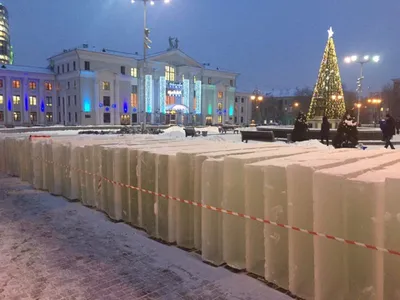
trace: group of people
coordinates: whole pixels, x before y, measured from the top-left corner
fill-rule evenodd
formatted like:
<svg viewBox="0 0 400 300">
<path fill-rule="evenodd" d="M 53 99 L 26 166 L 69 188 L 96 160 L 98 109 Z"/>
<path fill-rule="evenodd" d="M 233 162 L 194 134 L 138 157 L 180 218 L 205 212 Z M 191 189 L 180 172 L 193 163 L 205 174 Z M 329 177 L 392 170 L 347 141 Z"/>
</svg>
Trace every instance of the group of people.
<svg viewBox="0 0 400 300">
<path fill-rule="evenodd" d="M 358 124 L 354 116 L 351 111 L 347 111 L 338 125 L 336 134 L 332 140 L 332 145 L 336 148 L 355 148 L 358 144 Z M 385 144 L 385 148 L 395 149 L 391 141 L 396 132 L 399 134 L 400 128 L 400 121 L 396 122 L 394 118 L 389 114 L 387 114 L 385 119 L 381 121 L 380 126 Z M 296 142 L 308 140 L 308 127 L 306 115 L 302 112 L 300 112 L 295 121 L 294 128 L 292 132 L 292 141 Z M 321 143 L 324 143 L 329 146 L 331 124 L 325 115 L 322 120 L 321 130 L 320 131 Z"/>
</svg>

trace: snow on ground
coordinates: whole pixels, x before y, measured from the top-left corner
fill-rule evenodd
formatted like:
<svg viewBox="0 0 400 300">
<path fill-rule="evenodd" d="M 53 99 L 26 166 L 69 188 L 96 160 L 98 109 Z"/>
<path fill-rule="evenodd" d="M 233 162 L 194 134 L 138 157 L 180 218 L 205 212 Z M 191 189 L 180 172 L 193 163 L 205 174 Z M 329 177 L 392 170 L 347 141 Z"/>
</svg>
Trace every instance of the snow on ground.
<svg viewBox="0 0 400 300">
<path fill-rule="evenodd" d="M 90 209 L 78 203 L 71 203 L 63 199 L 32 188 L 18 179 L 0 175 L 0 267 L 0 299 L 64 299 L 128 300 L 135 299 L 220 299 L 289 300 L 289 297 L 244 274 L 235 274 L 221 267 L 217 268 L 204 264 L 196 254 L 183 251 L 177 248 L 164 245 L 148 238 L 143 232 L 122 223 L 111 223 L 102 213 Z"/>
</svg>

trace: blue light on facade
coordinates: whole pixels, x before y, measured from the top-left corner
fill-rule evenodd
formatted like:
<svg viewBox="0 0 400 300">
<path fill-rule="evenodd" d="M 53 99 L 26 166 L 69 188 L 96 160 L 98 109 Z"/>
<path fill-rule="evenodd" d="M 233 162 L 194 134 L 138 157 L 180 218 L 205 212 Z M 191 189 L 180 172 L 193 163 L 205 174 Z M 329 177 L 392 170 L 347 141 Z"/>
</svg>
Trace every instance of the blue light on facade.
<svg viewBox="0 0 400 300">
<path fill-rule="evenodd" d="M 160 76 L 160 85 L 159 98 L 160 112 L 162 113 L 166 113 L 166 106 L 165 108 L 166 100 L 166 89 L 167 85 L 166 84 L 166 80 L 165 76 Z"/>
<path fill-rule="evenodd" d="M 84 112 L 90 112 L 91 110 L 91 102 L 89 98 L 85 98 L 84 100 L 83 107 Z"/>
<path fill-rule="evenodd" d="M 45 110 L 45 105 L 43 100 L 41 100 L 41 102 L 40 106 L 41 112 L 44 112 Z"/>
<path fill-rule="evenodd" d="M 110 107 L 105 107 L 105 111 L 108 112 L 110 111 Z"/>
<path fill-rule="evenodd" d="M 124 113 L 127 113 L 128 111 L 128 105 L 126 101 L 123 103 L 123 109 Z"/>
<path fill-rule="evenodd" d="M 12 109 L 12 103 L 10 98 L 9 97 L 7 105 L 8 109 L 8 111 L 11 111 Z"/>
<path fill-rule="evenodd" d="M 133 109 L 134 114 L 135 113 L 137 112 L 137 108 L 135 106 Z"/>
<path fill-rule="evenodd" d="M 212 114 L 212 105 L 210 104 L 208 104 L 208 112 L 207 110 L 209 116 L 210 115 Z"/>
<path fill-rule="evenodd" d="M 103 103 L 99 103 L 99 107 L 102 108 L 103 107 Z"/>
<path fill-rule="evenodd" d="M 29 110 L 29 106 L 28 97 L 29 96 L 25 95 L 25 111 L 28 111 Z"/>
<path fill-rule="evenodd" d="M 152 104 L 153 98 L 153 82 L 152 75 L 145 75 L 145 109 L 146 113 L 152 113 L 153 107 L 153 102 Z"/>
<path fill-rule="evenodd" d="M 229 108 L 229 116 L 233 116 L 234 112 L 234 107 L 231 105 Z"/>
<path fill-rule="evenodd" d="M 223 113 L 226 114 L 227 112 L 226 108 L 225 110 L 224 108 Z"/>
<path fill-rule="evenodd" d="M 196 114 L 201 114 L 202 102 L 202 85 L 201 81 L 196 81 L 195 84 L 196 103 Z"/>
<path fill-rule="evenodd" d="M 116 108 L 116 104 L 112 104 L 112 108 L 115 109 Z"/>
</svg>

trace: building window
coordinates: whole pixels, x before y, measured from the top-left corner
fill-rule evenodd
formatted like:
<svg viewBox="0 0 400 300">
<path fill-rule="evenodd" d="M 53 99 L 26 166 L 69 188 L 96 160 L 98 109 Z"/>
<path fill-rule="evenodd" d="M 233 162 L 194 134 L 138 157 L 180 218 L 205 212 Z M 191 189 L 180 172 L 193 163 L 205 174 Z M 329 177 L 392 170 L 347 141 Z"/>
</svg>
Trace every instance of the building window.
<svg viewBox="0 0 400 300">
<path fill-rule="evenodd" d="M 236 96 L 235 100 L 235 103 L 238 103 L 238 98 Z"/>
<path fill-rule="evenodd" d="M 131 77 L 135 77 L 136 79 L 137 75 L 137 68 L 131 68 Z"/>
<path fill-rule="evenodd" d="M 139 107 L 137 105 L 137 94 L 135 93 L 131 93 L 131 107 L 135 107 L 135 108 Z"/>
<path fill-rule="evenodd" d="M 62 73 L 64 73 L 65 72 L 64 63 L 62 66 Z"/>
<path fill-rule="evenodd" d="M 3 80 L 0 79 L 0 88 L 3 88 Z"/>
<path fill-rule="evenodd" d="M 51 107 L 52 107 L 52 97 L 51 96 L 47 96 L 46 99 L 46 106 Z"/>
<path fill-rule="evenodd" d="M 18 95 L 14 95 L 13 98 L 13 104 L 16 105 L 20 104 L 20 96 Z"/>
<path fill-rule="evenodd" d="M 75 123 L 79 122 L 78 121 L 78 115 L 76 111 L 75 113 Z"/>
<path fill-rule="evenodd" d="M 132 89 L 131 93 L 133 93 L 137 94 L 138 88 L 137 90 L 137 85 L 132 85 Z"/>
<path fill-rule="evenodd" d="M 4 120 L 4 112 L 2 111 L 0 111 L 0 122 L 3 122 Z"/>
<path fill-rule="evenodd" d="M 68 122 L 71 122 L 71 112 L 68 112 Z"/>
<path fill-rule="evenodd" d="M 67 72 L 71 71 L 70 70 L 70 66 L 68 62 L 67 64 Z"/>
<path fill-rule="evenodd" d="M 126 70 L 125 66 L 121 66 L 121 74 L 125 75 L 126 74 Z"/>
<path fill-rule="evenodd" d="M 91 116 L 90 114 L 85 114 L 85 118 L 87 119 L 92 117 Z"/>
<path fill-rule="evenodd" d="M 53 113 L 51 112 L 47 112 L 46 115 L 46 119 L 48 123 L 52 123 L 53 121 Z"/>
<path fill-rule="evenodd" d="M 21 81 L 19 80 L 13 80 L 12 83 L 13 88 L 20 88 L 21 84 Z"/>
<path fill-rule="evenodd" d="M 73 69 L 75 72 L 76 68 L 76 63 L 77 62 L 73 61 Z"/>
<path fill-rule="evenodd" d="M 169 81 L 174 82 L 175 80 L 175 68 L 170 66 L 165 66 L 165 76 L 167 81 Z"/>
<path fill-rule="evenodd" d="M 243 116 L 239 119 L 241 119 L 241 122 L 242 124 L 244 120 Z"/>
<path fill-rule="evenodd" d="M 67 85 L 67 89 L 70 89 L 70 82 L 68 80 Z"/>
<path fill-rule="evenodd" d="M 35 96 L 29 96 L 29 102 L 31 106 L 36 106 L 37 104 L 37 97 Z"/>
<path fill-rule="evenodd" d="M 241 103 L 244 103 L 244 98 L 241 98 Z"/>
<path fill-rule="evenodd" d="M 36 122 L 37 120 L 37 113 L 35 112 L 31 112 L 30 115 L 30 119 L 32 122 Z"/>
<path fill-rule="evenodd" d="M 223 106 L 222 107 L 222 103 L 219 102 L 217 105 L 218 110 L 222 110 Z"/>
<path fill-rule="evenodd" d="M 242 106 L 241 108 L 241 113 L 245 112 L 244 111 L 244 108 Z"/>
<path fill-rule="evenodd" d="M 78 88 L 77 87 L 77 82 L 78 81 L 74 80 L 74 89 Z"/>
<path fill-rule="evenodd" d="M 212 81 L 211 77 L 208 77 L 208 84 L 211 84 L 212 82 Z"/>
<path fill-rule="evenodd" d="M 18 121 L 17 122 L 21 121 L 21 112 L 17 111 L 15 111 L 13 115 L 14 119 L 14 121 Z"/>
<path fill-rule="evenodd" d="M 60 66 L 57 66 L 57 73 L 60 74 Z"/>
<path fill-rule="evenodd" d="M 106 123 L 111 123 L 111 117 L 110 113 L 104 113 L 103 118 L 103 122 Z"/>
<path fill-rule="evenodd" d="M 0 105 L 4 104 L 4 97 L 1 93 L 0 96 Z"/>
<path fill-rule="evenodd" d="M 218 123 L 221 124 L 222 122 L 222 117 L 220 114 L 218 117 Z"/>
<path fill-rule="evenodd" d="M 231 78 L 230 82 L 230 86 L 233 87 L 234 86 L 234 82 Z"/>
<path fill-rule="evenodd" d="M 77 106 L 77 97 L 78 96 L 74 95 L 74 105 Z"/>
<path fill-rule="evenodd" d="M 51 91 L 52 89 L 52 83 L 48 82 L 45 82 L 45 88 L 47 91 Z"/>
<path fill-rule="evenodd" d="M 104 81 L 102 83 L 102 89 L 105 90 L 110 90 L 110 82 Z"/>
<path fill-rule="evenodd" d="M 59 96 L 58 98 L 58 103 L 57 103 L 59 107 L 61 104 L 61 100 Z"/>
<path fill-rule="evenodd" d="M 107 107 L 111 106 L 110 96 L 103 96 L 103 105 Z"/>
<path fill-rule="evenodd" d="M 85 61 L 84 64 L 84 68 L 86 71 L 90 71 L 90 62 L 89 61 Z"/>
<path fill-rule="evenodd" d="M 34 81 L 30 81 L 29 84 L 29 89 L 34 90 L 36 89 L 37 85 L 38 84 Z"/>
<path fill-rule="evenodd" d="M 58 112 L 58 123 L 61 123 L 61 112 Z"/>
<path fill-rule="evenodd" d="M 222 99 L 223 97 L 223 92 L 218 92 L 218 99 Z"/>
<path fill-rule="evenodd" d="M 193 78 L 193 79 L 194 84 L 197 80 L 195 75 Z"/>
<path fill-rule="evenodd" d="M 68 96 L 67 99 L 67 105 L 70 106 L 71 104 L 70 100 L 70 96 Z"/>
</svg>

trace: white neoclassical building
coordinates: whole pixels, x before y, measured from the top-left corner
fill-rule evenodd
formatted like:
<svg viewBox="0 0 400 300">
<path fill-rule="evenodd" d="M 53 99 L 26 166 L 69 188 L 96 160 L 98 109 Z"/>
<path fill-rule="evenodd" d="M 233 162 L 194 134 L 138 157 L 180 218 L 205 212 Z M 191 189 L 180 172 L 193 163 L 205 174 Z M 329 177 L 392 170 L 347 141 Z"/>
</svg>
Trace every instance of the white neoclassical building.
<svg viewBox="0 0 400 300">
<path fill-rule="evenodd" d="M 149 56 L 144 67 L 143 61 L 138 55 L 102 49 L 91 48 L 86 44 L 81 47 L 65 50 L 49 58 L 49 68 L 22 67 L 14 65 L 5 65 L 0 68 L 0 125 L 48 125 L 53 124 L 76 125 L 106 125 L 135 124 L 142 122 L 157 124 L 211 124 L 235 122 L 235 98 L 237 73 L 209 68 L 190 57 L 179 49 L 173 49 Z"/>
</svg>

